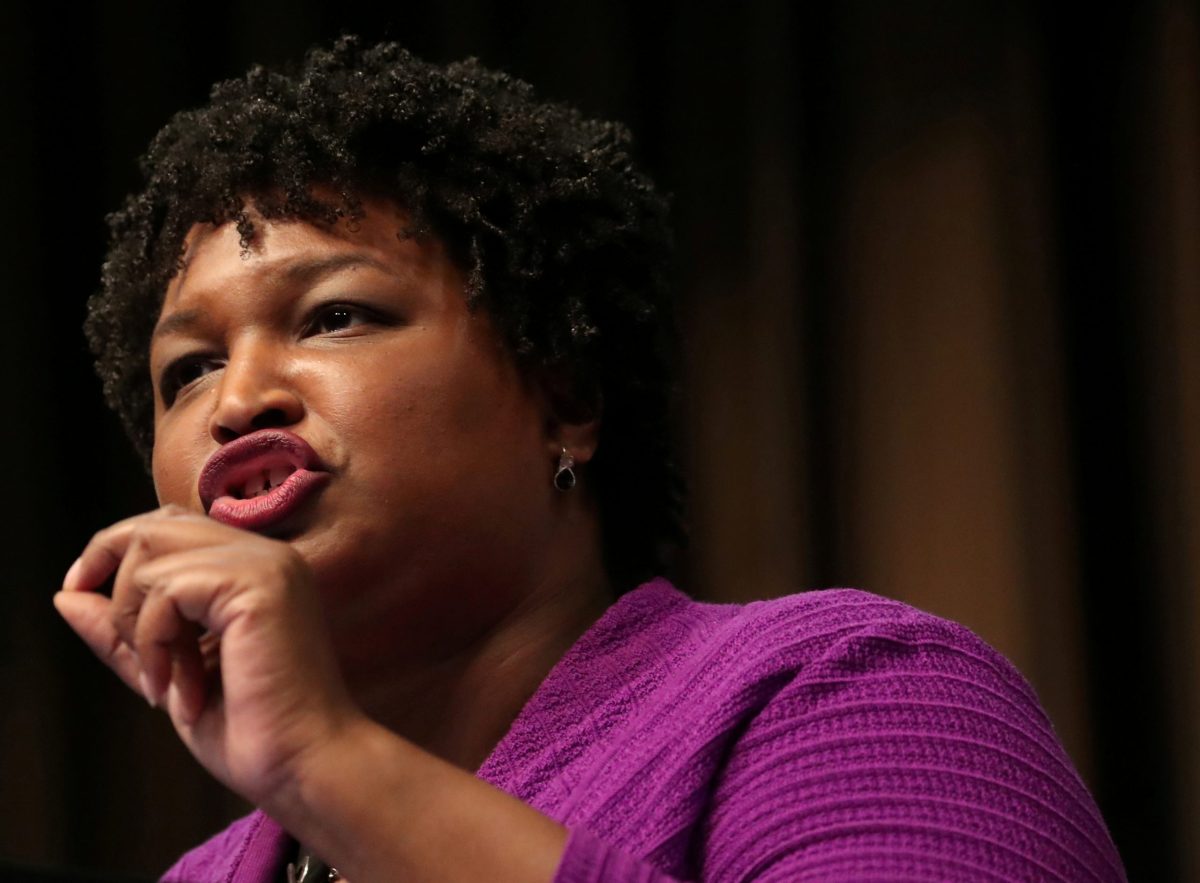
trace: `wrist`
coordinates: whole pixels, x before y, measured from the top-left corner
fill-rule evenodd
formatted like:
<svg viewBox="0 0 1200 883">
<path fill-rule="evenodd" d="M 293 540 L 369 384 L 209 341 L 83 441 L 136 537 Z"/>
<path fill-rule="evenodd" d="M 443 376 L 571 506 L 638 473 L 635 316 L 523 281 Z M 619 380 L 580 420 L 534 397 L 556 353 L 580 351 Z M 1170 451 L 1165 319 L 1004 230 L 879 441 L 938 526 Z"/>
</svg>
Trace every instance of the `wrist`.
<svg viewBox="0 0 1200 883">
<path fill-rule="evenodd" d="M 290 780 L 261 807 L 302 843 L 352 881 L 408 879 L 427 881 L 487 881 L 493 883 L 550 881 L 554 875 L 567 838 L 566 829 L 511 796 L 427 752 L 361 714 L 348 719 L 304 756 Z"/>
<path fill-rule="evenodd" d="M 346 802 L 346 792 L 352 793 L 355 786 L 356 764 L 366 755 L 374 753 L 374 744 L 381 736 L 375 731 L 383 729 L 359 711 L 336 717 L 321 727 L 291 759 L 271 790 L 257 801 L 257 805 L 298 839 L 308 843 L 314 833 L 311 828 L 329 815 L 330 810 Z"/>
</svg>

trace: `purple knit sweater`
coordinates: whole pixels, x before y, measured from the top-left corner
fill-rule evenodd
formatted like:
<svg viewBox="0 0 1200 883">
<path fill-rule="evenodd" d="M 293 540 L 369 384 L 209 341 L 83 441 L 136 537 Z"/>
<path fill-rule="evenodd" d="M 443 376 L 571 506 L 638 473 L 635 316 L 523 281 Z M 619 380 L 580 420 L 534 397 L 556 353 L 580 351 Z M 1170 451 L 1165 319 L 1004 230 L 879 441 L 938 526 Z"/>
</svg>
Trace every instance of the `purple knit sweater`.
<svg viewBox="0 0 1200 883">
<path fill-rule="evenodd" d="M 1124 881 L 1123 867 L 1097 808 L 1060 744 L 1029 685 L 1005 659 L 964 628 L 893 601 L 854 590 L 821 591 L 741 606 L 697 604 L 660 579 L 624 595 L 555 666 L 477 774 L 572 830 L 554 883 L 668 883 L 673 880 L 734 881 Z M 296 846 L 271 818 L 256 812 L 183 857 L 163 878 L 164 883 L 277 883 Z"/>
</svg>

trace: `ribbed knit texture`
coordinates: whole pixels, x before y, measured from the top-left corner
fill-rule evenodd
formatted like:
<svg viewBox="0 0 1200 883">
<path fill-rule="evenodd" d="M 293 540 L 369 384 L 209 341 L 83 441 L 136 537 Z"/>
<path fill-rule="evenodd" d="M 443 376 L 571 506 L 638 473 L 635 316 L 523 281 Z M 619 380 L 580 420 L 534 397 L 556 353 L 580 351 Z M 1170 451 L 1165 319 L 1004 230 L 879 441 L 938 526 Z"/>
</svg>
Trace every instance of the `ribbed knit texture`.
<svg viewBox="0 0 1200 883">
<path fill-rule="evenodd" d="M 478 773 L 480 777 L 519 797 L 573 830 L 555 883 L 665 883 L 669 881 L 1004 881 L 1124 881 L 1124 871 L 1103 821 L 1027 683 L 1005 659 L 964 628 L 886 599 L 849 589 L 814 592 L 742 606 L 698 604 L 658 579 L 622 597 L 556 665 Z M 188 855 L 163 879 L 175 883 L 272 883 L 262 858 L 281 855 L 285 834 L 258 813 Z"/>
</svg>

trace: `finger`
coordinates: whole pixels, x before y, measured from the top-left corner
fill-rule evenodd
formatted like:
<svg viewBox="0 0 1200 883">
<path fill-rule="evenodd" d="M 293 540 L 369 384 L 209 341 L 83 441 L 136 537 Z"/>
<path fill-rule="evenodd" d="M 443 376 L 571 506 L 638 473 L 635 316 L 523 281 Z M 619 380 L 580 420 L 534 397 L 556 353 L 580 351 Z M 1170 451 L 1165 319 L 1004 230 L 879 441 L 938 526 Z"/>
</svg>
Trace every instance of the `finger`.
<svg viewBox="0 0 1200 883">
<path fill-rule="evenodd" d="M 66 574 L 62 588 L 66 591 L 94 591 L 116 572 L 135 537 L 140 537 L 152 555 L 180 549 L 229 541 L 231 534 L 242 534 L 236 529 L 176 506 L 165 506 L 160 509 L 128 518 L 96 533 Z"/>
<path fill-rule="evenodd" d="M 203 621 L 215 596 L 230 584 L 228 565 L 229 552 L 222 556 L 220 549 L 204 548 L 175 553 L 133 565 L 139 553 L 135 542 L 122 567 L 131 566 L 132 572 L 118 577 L 118 587 L 114 592 L 113 604 L 123 603 L 134 612 L 131 642 L 146 672 L 149 691 L 157 702 L 166 698 L 173 715 L 191 724 L 202 712 L 213 682 L 218 676 L 220 636 Z"/>
<path fill-rule="evenodd" d="M 148 689 L 156 703 L 166 698 L 173 717 L 179 717 L 190 724 L 202 713 L 206 701 L 210 677 L 206 654 L 215 650 L 210 639 L 203 646 L 201 641 L 206 635 L 200 625 L 182 615 L 171 588 L 194 571 L 192 562 L 177 558 L 161 559 L 146 566 L 140 571 L 139 580 L 150 584 L 137 619 L 133 644 L 145 670 Z"/>
<path fill-rule="evenodd" d="M 114 573 L 124 556 L 127 546 L 138 526 L 154 518 L 162 518 L 169 512 L 174 513 L 174 509 L 169 510 L 165 508 L 127 518 L 96 532 L 67 572 L 62 587 L 63 591 L 88 591 L 99 587 Z"/>
<path fill-rule="evenodd" d="M 133 534 L 114 576 L 109 614 L 112 625 L 121 640 L 132 647 L 141 657 L 142 649 L 138 646 L 137 627 L 140 613 L 147 596 L 157 583 L 157 573 L 162 570 L 147 566 L 156 562 L 170 559 L 152 559 L 143 533 Z M 160 671 L 170 672 L 164 660 L 141 658 L 143 669 L 153 684 Z"/>
<path fill-rule="evenodd" d="M 320 608 L 303 560 L 281 543 L 279 547 L 237 545 L 182 551 L 141 565 L 136 580 L 153 584 L 161 583 L 174 608 L 170 615 L 203 627 L 208 631 L 197 641 L 202 668 L 209 676 L 195 682 L 215 691 L 222 685 L 219 675 L 212 675 L 225 648 L 219 642 L 228 639 L 229 630 L 239 623 L 253 632 L 254 641 L 240 643 L 240 670 L 243 675 L 257 665 L 289 668 L 296 677 L 313 677 L 340 685 L 334 655 L 322 626 Z M 163 622 L 161 638 L 168 644 L 174 632 L 165 612 L 154 612 L 146 623 Z M 147 606 L 158 590 L 153 588 L 147 596 Z M 142 618 L 150 612 L 143 608 Z"/>
<path fill-rule="evenodd" d="M 145 566 L 131 582 L 136 582 L 143 593 L 141 607 L 135 611 L 130 641 L 142 664 L 148 690 L 156 702 L 160 701 L 172 679 L 173 657 L 182 651 L 184 645 L 191 643 L 195 654 L 199 654 L 198 641 L 200 629 L 197 625 L 184 619 L 168 594 L 169 575 L 155 574 L 155 568 Z"/>
<path fill-rule="evenodd" d="M 206 631 L 200 637 L 199 644 L 203 665 L 206 672 L 210 674 L 219 669 L 220 661 L 220 635 L 211 631 Z"/>
<path fill-rule="evenodd" d="M 112 616 L 120 621 L 119 630 L 123 636 L 128 626 L 128 641 L 136 646 L 141 639 L 136 636 L 144 609 L 152 595 L 163 592 L 169 602 L 169 606 L 157 608 L 148 624 L 162 630 L 153 634 L 165 643 L 173 641 L 179 623 L 187 622 L 198 626 L 194 638 L 198 641 L 202 632 L 221 633 L 223 622 L 212 615 L 212 609 L 220 597 L 246 578 L 246 562 L 239 549 L 231 547 L 203 546 L 152 556 L 137 539 L 129 546 L 126 559 L 114 580 L 113 605 L 121 610 Z"/>
<path fill-rule="evenodd" d="M 273 540 L 263 540 L 264 545 L 248 545 L 241 538 L 246 535 L 239 531 L 235 539 L 239 542 L 221 546 L 215 545 L 175 552 L 141 564 L 133 575 L 137 582 L 153 583 L 159 580 L 169 584 L 168 590 L 183 619 L 199 624 L 218 636 L 255 601 L 267 597 L 275 598 L 273 605 L 295 616 L 300 599 L 292 597 L 290 607 L 284 594 L 276 596 L 279 590 L 295 591 L 294 582 L 306 578 L 306 564 L 284 544 Z"/>
<path fill-rule="evenodd" d="M 185 511 L 157 511 L 125 523 L 122 530 L 113 534 L 116 539 L 111 541 L 98 535 L 100 547 L 106 555 L 115 556 L 119 563 L 113 576 L 112 607 L 113 624 L 123 640 L 132 646 L 139 612 L 154 579 L 143 569 L 148 562 L 164 560 L 201 549 L 210 549 L 215 541 L 228 541 L 231 529 L 203 517 L 195 517 Z M 237 538 L 245 543 L 247 537 L 239 532 Z M 210 526 L 218 527 L 217 531 L 209 530 Z"/>
<path fill-rule="evenodd" d="M 198 721 L 206 708 L 215 674 L 210 674 L 198 642 L 193 641 L 179 644 L 173 658 L 173 668 L 167 699 L 167 706 L 172 718 L 191 726 Z"/>
<path fill-rule="evenodd" d="M 54 606 L 67 623 L 84 641 L 96 656 L 112 669 L 131 689 L 143 694 L 139 683 L 140 665 L 131 648 L 122 641 L 111 624 L 108 608 L 111 603 L 107 597 L 90 593 L 57 592 L 53 598 Z"/>
</svg>

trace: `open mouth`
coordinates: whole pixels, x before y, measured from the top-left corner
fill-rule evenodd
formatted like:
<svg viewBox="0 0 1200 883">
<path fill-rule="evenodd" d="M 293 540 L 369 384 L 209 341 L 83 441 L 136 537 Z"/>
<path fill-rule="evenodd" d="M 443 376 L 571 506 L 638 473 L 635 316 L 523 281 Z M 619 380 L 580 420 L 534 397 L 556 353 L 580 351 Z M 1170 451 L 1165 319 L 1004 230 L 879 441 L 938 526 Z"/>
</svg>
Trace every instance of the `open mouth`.
<svg viewBox="0 0 1200 883">
<path fill-rule="evenodd" d="M 326 483 L 329 474 L 311 447 L 299 436 L 287 430 L 277 429 L 261 431 L 244 436 L 222 447 L 211 457 L 201 473 L 198 490 L 205 511 L 215 520 L 251 530 L 260 530 L 273 526 L 294 512 L 318 489 Z"/>
<path fill-rule="evenodd" d="M 250 499 L 268 494 L 275 488 L 284 484 L 288 477 L 296 471 L 297 467 L 289 463 L 259 469 L 255 468 L 250 476 L 243 480 L 232 481 L 228 486 L 228 495 L 240 500 Z"/>
</svg>

